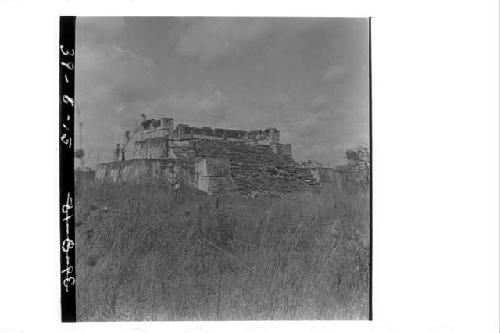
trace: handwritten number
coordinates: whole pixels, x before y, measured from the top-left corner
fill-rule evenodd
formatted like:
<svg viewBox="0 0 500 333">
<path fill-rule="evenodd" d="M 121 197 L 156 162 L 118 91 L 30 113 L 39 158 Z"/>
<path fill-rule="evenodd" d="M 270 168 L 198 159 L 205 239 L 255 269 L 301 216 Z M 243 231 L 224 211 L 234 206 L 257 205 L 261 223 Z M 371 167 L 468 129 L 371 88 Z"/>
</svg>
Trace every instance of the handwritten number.
<svg viewBox="0 0 500 333">
<path fill-rule="evenodd" d="M 63 241 L 62 246 L 62 250 L 63 252 L 68 253 L 70 249 L 74 248 L 74 241 L 73 241 L 68 238 L 67 238 Z"/>
<path fill-rule="evenodd" d="M 62 99 L 65 104 L 71 104 L 72 108 L 74 105 L 74 99 L 66 95 L 65 96 L 64 94 Z"/>
<path fill-rule="evenodd" d="M 60 274 L 64 274 L 69 273 L 69 274 L 73 273 L 73 268 L 74 270 L 73 266 L 70 266 L 68 267 L 60 272 L 62 273 Z"/>
<path fill-rule="evenodd" d="M 66 292 L 69 292 L 69 286 L 75 285 L 75 277 L 69 275 L 74 272 L 74 266 L 71 265 L 71 259 L 69 253 L 71 249 L 74 249 L 75 245 L 74 241 L 69 238 L 69 225 L 73 216 L 68 212 L 74 208 L 73 201 L 69 192 L 68 191 L 66 203 L 62 205 L 61 209 L 62 211 L 62 222 L 64 223 L 66 231 L 66 237 L 61 245 L 62 252 L 65 253 L 66 267 L 60 272 L 65 276 L 61 283 L 65 288 Z M 59 49 L 63 56 L 69 56 L 74 57 L 75 53 L 74 49 L 65 50 L 64 45 L 60 43 Z M 61 142 L 70 148 L 72 147 L 72 138 L 65 133 L 60 138 Z M 64 104 L 68 104 L 74 107 L 75 102 L 73 98 L 65 94 L 61 97 Z M 74 62 L 70 61 L 65 62 L 61 60 L 60 65 L 71 71 L 75 69 Z M 67 73 L 64 73 L 64 79 L 66 84 L 70 83 Z M 65 123 L 61 124 L 65 130 L 69 129 Z M 68 113 L 66 117 L 67 122 L 72 118 Z"/>
<path fill-rule="evenodd" d="M 70 148 L 71 148 L 72 141 L 71 138 L 67 138 L 66 136 L 68 135 L 64 134 L 61 137 L 61 141 Z"/>
<path fill-rule="evenodd" d="M 74 49 L 71 49 L 71 51 L 64 51 L 64 45 L 61 44 L 60 47 L 60 49 L 63 55 L 66 56 L 68 55 L 73 56 L 75 55 Z"/>
<path fill-rule="evenodd" d="M 72 216 L 73 215 L 69 215 L 69 211 L 74 208 L 73 203 L 73 199 L 68 191 L 67 196 L 66 203 L 62 205 L 61 210 L 65 216 L 63 220 L 66 226 L 66 237 L 62 243 L 61 250 L 65 253 L 66 263 L 66 268 L 61 271 L 61 274 L 65 274 L 65 278 L 63 279 L 62 283 L 66 290 L 66 292 L 69 292 L 69 286 L 74 285 L 76 281 L 75 278 L 69 275 L 74 272 L 74 266 L 70 265 L 70 260 L 69 251 L 74 248 L 75 245 L 74 241 L 69 238 L 69 222 Z"/>
<path fill-rule="evenodd" d="M 61 65 L 64 66 L 70 70 L 74 70 L 74 64 L 71 62 L 61 62 Z"/>
<path fill-rule="evenodd" d="M 75 283 L 75 278 L 73 277 L 68 277 L 63 280 L 63 284 L 66 289 L 66 292 L 70 291 L 69 290 L 69 285 L 74 285 Z"/>
</svg>

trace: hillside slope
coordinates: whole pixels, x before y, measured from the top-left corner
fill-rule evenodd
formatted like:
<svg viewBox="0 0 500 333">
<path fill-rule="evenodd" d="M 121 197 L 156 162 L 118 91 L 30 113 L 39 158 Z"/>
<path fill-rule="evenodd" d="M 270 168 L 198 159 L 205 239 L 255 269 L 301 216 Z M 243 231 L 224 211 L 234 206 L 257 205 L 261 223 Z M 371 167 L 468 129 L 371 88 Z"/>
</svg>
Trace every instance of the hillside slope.
<svg viewBox="0 0 500 333">
<path fill-rule="evenodd" d="M 324 187 L 319 194 L 297 193 L 266 199 L 250 198 L 234 194 L 224 197 L 212 197 L 196 191 L 170 192 L 151 186 L 87 183 L 77 185 L 76 208 L 76 235 L 77 321 L 114 320 L 212 320 L 319 319 L 367 319 L 369 294 L 369 199 L 366 193 L 343 194 Z"/>
</svg>

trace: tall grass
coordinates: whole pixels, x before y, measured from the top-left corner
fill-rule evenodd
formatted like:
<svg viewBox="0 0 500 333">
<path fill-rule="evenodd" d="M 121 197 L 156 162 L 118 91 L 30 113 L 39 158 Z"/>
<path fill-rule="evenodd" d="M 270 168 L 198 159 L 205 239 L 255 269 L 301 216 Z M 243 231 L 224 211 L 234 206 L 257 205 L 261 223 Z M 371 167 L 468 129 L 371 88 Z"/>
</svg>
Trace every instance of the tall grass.
<svg viewBox="0 0 500 333">
<path fill-rule="evenodd" d="M 233 194 L 214 197 L 188 190 L 169 192 L 159 187 L 142 185 L 105 185 L 98 182 L 77 186 L 76 214 L 77 298 L 77 316 L 79 321 L 116 320 L 215 320 L 368 319 L 369 285 L 369 198 L 367 192 L 343 193 L 324 186 L 319 194 L 305 193 L 288 194 L 275 198 L 250 198 Z"/>
</svg>

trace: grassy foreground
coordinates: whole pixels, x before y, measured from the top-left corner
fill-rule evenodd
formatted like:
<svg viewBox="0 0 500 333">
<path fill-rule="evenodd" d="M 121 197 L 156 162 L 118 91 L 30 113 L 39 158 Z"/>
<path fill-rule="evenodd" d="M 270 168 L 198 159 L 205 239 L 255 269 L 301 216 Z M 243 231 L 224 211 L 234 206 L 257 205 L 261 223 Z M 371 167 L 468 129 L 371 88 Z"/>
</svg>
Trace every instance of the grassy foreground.
<svg viewBox="0 0 500 333">
<path fill-rule="evenodd" d="M 77 321 L 150 320 L 233 320 L 354 319 L 367 319 L 369 304 L 369 196 L 367 192 L 341 193 L 325 186 L 319 194 L 305 193 L 288 194 L 275 198 L 250 198 L 232 194 L 227 196 L 211 197 L 199 192 L 185 191 L 170 192 L 158 187 L 131 185 L 107 185 L 96 183 L 77 184 L 76 207 L 76 237 Z"/>
</svg>

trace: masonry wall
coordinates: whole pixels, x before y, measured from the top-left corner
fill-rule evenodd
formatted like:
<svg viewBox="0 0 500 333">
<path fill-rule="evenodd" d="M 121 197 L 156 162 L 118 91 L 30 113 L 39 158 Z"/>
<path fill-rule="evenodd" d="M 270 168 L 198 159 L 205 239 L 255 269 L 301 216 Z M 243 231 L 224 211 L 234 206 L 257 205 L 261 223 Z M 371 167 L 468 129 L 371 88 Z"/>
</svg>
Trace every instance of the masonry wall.
<svg viewBox="0 0 500 333">
<path fill-rule="evenodd" d="M 274 153 L 280 155 L 292 157 L 292 153 L 291 144 L 285 144 L 275 143 L 270 145 Z"/>
<path fill-rule="evenodd" d="M 171 118 L 166 118 L 164 117 L 159 119 L 151 119 L 143 120 L 140 124 L 140 140 L 165 136 L 178 137 L 188 135 L 196 137 L 200 137 L 229 140 L 237 140 L 252 141 L 258 144 L 274 144 L 279 143 L 280 137 L 280 131 L 275 128 L 270 128 L 254 130 L 240 130 L 205 127 L 195 127 L 184 124 L 178 124 L 174 129 L 174 120 Z"/>
<path fill-rule="evenodd" d="M 152 138 L 134 143 L 133 151 L 131 155 L 127 155 L 127 159 L 165 159 L 169 158 L 176 159 L 190 159 L 200 157 L 207 158 L 211 157 L 218 158 L 241 156 L 241 154 L 251 154 L 257 159 L 265 159 L 272 163 L 293 163 L 291 148 L 291 144 L 285 144 L 275 143 L 270 145 L 266 144 L 260 145 L 254 142 L 225 140 L 208 140 L 204 138 L 190 137 L 171 139 L 167 137 Z M 262 158 L 254 155 L 256 153 L 263 153 Z M 275 156 L 268 155 L 272 152 Z"/>
<path fill-rule="evenodd" d="M 188 158 L 195 158 L 208 159 L 212 158 L 221 159 L 225 159 L 228 161 L 230 174 L 235 189 L 242 193 L 248 193 L 257 192 L 261 193 L 284 192 L 288 192 L 309 189 L 314 183 L 314 181 L 309 173 L 298 169 L 294 160 L 289 156 L 275 154 L 270 145 L 249 145 L 245 143 L 222 141 L 194 140 L 191 146 L 183 148 L 172 148 L 176 156 L 184 156 Z"/>
<path fill-rule="evenodd" d="M 159 119 L 153 119 L 145 120 L 139 125 L 141 126 L 140 131 L 140 140 L 144 140 L 150 138 L 162 137 L 168 135 L 172 134 L 174 130 L 174 122 L 172 118 L 161 118 Z"/>
<path fill-rule="evenodd" d="M 168 151 L 168 140 L 163 137 L 161 138 L 156 138 L 140 141 L 135 142 L 133 150 L 132 159 L 165 159 L 169 158 Z"/>
<path fill-rule="evenodd" d="M 287 192 L 307 189 L 318 183 L 313 176 L 310 171 L 299 169 L 291 156 L 291 146 L 277 143 L 270 145 L 247 144 L 249 142 L 222 140 L 212 140 L 188 138 L 182 139 L 157 138 L 135 143 L 134 159 L 165 159 L 181 161 L 192 164 L 195 169 L 196 187 L 208 193 L 217 193 L 224 188 L 228 190 L 235 189 L 243 193 L 260 192 Z M 224 170 L 224 175 L 220 175 L 221 170 Z"/>
<path fill-rule="evenodd" d="M 228 159 L 210 159 L 202 159 L 195 164 L 195 170 L 197 181 L 197 188 L 209 194 L 217 194 L 226 191 L 230 191 L 234 189 L 235 185 L 231 177 L 230 168 L 230 163 Z"/>
<path fill-rule="evenodd" d="M 319 167 L 315 167 L 313 168 L 309 168 L 315 180 L 320 183 L 330 183 L 335 184 L 336 187 L 340 189 L 343 183 L 342 174 L 334 169 L 330 168 Z"/>
<path fill-rule="evenodd" d="M 167 187 L 186 186 L 193 187 L 197 187 L 197 182 L 194 165 L 181 161 L 171 160 L 140 159 L 142 160 L 134 160 L 106 163 L 99 164 L 96 169 L 95 179 L 105 182 L 116 183 L 126 182 L 146 184 L 151 183 L 161 184 Z"/>
<path fill-rule="evenodd" d="M 187 187 L 200 190 L 209 194 L 215 194 L 234 189 L 234 184 L 231 178 L 229 161 L 226 159 L 204 159 L 197 161 L 184 161 L 168 159 L 165 160 L 141 159 L 139 160 L 133 160 L 98 164 L 96 171 L 96 179 L 104 182 L 115 183 L 158 184 L 169 188 L 176 189 L 182 187 Z"/>
</svg>

